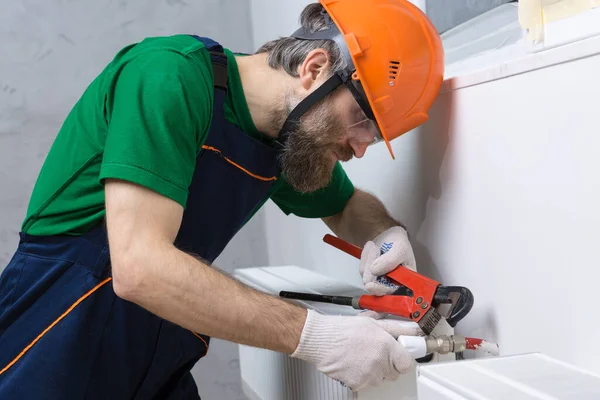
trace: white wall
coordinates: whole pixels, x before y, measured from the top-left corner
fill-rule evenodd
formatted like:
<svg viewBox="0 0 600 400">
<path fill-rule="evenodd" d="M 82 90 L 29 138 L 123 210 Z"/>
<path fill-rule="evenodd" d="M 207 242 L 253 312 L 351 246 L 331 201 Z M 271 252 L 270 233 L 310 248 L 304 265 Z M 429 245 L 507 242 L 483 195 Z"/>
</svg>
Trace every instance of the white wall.
<svg viewBox="0 0 600 400">
<path fill-rule="evenodd" d="M 147 36 L 181 33 L 195 33 L 213 37 L 236 51 L 247 52 L 252 51 L 252 35 L 248 1 L 232 0 L 205 0 L 201 2 L 176 0 L 154 1 L 119 1 L 5 0 L 0 3 L 0 271 L 5 267 L 17 244 L 18 233 L 38 171 L 63 120 L 84 89 L 121 47 Z M 203 399 L 244 399 L 240 385 L 237 349 L 233 344 L 214 340 L 209 354 L 193 371 Z M 238 266 L 267 264 L 263 232 L 264 220 L 261 213 L 236 237 L 216 263 L 229 272 Z"/>
<path fill-rule="evenodd" d="M 380 197 L 395 217 L 405 222 L 412 232 L 419 271 L 450 285 L 465 285 L 474 292 L 475 308 L 458 328 L 458 332 L 499 341 L 502 354 L 540 351 L 600 374 L 600 351 L 591 339 L 600 336 L 600 324 L 596 316 L 597 282 L 600 278 L 596 250 L 600 239 L 598 207 L 600 203 L 598 113 L 600 56 L 597 55 L 479 85 L 467 87 L 440 95 L 431 111 L 431 121 L 393 142 L 397 160 L 391 161 L 383 144 L 371 148 L 363 159 L 347 163 L 346 171 L 357 186 L 372 191 Z M 272 265 L 293 264 L 321 271 L 333 277 L 359 283 L 357 262 L 322 243 L 321 238 L 327 231 L 321 222 L 284 217 L 271 202 L 266 210 L 269 259 Z M 254 26 L 256 38 L 266 24 L 264 20 Z"/>
<path fill-rule="evenodd" d="M 600 325 L 595 315 L 596 282 L 600 276 L 597 267 L 596 246 L 600 239 L 600 233 L 595 227 L 600 221 L 597 206 L 600 202 L 598 145 L 597 96 L 600 84 L 595 77 L 600 67 L 600 55 L 447 93 L 439 98 L 434 111 L 435 121 L 421 130 L 419 153 L 425 163 L 431 162 L 415 189 L 422 194 L 422 202 L 415 211 L 425 216 L 423 223 L 413 228 L 418 232 L 417 240 L 427 248 L 431 258 L 423 270 L 444 282 L 468 286 L 474 292 L 476 303 L 472 314 L 461 327 L 461 331 L 490 337 L 499 341 L 504 354 L 539 351 L 600 373 L 599 349 L 589 346 L 587 338 L 600 336 Z"/>
</svg>

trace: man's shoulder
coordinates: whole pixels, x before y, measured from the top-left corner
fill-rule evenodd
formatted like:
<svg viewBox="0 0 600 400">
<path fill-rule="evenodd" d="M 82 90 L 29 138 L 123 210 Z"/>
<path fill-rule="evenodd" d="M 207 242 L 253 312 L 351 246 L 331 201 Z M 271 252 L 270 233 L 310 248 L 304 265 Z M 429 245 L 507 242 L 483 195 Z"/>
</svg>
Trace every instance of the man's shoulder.
<svg viewBox="0 0 600 400">
<path fill-rule="evenodd" d="M 109 70 L 117 70 L 123 66 L 133 62 L 142 68 L 148 71 L 158 72 L 171 71 L 185 73 L 189 69 L 194 70 L 198 68 L 205 69 L 210 66 L 210 56 L 203 42 L 190 35 L 181 35 L 148 37 L 138 42 L 130 44 L 122 48 L 114 57 L 109 66 Z"/>
<path fill-rule="evenodd" d="M 209 53 L 203 43 L 190 35 L 175 35 L 169 36 L 149 37 L 124 47 L 117 53 L 101 75 L 101 92 L 107 95 L 109 109 L 116 95 L 125 96 L 143 96 L 170 109 L 180 105 L 180 97 L 185 97 L 186 102 L 191 103 L 189 108 L 179 110 L 183 112 L 198 111 L 198 107 L 209 110 L 212 102 L 213 86 L 212 66 Z M 170 101 L 173 107 L 168 107 Z M 119 86 L 123 89 L 118 90 Z"/>
<path fill-rule="evenodd" d="M 163 51 L 166 53 L 171 52 L 186 55 L 192 54 L 206 47 L 204 43 L 195 36 L 188 34 L 174 34 L 176 35 L 164 36 L 152 36 L 146 37 L 140 41 L 129 45 L 124 48 L 125 52 L 132 54 L 139 54 L 150 51 Z"/>
</svg>

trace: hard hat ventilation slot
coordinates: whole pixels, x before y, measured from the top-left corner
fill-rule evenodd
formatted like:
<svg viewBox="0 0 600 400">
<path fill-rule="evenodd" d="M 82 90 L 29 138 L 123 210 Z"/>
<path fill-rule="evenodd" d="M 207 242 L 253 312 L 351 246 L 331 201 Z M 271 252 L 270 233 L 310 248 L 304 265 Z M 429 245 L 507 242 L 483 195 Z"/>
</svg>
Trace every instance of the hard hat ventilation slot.
<svg viewBox="0 0 600 400">
<path fill-rule="evenodd" d="M 395 81 L 397 77 L 397 75 L 400 69 L 400 62 L 395 60 L 390 60 L 389 63 L 388 72 L 389 72 L 388 76 L 390 80 L 389 83 L 390 86 L 393 86 Z"/>
</svg>

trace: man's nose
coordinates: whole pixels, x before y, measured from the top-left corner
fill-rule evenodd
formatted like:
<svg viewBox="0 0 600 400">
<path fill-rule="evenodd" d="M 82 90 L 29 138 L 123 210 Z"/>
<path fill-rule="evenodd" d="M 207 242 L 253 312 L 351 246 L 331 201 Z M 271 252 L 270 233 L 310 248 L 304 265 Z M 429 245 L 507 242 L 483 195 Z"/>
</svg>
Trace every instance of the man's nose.
<svg viewBox="0 0 600 400">
<path fill-rule="evenodd" d="M 351 146 L 354 152 L 354 156 L 357 158 L 362 158 L 366 152 L 369 143 L 357 141 L 355 140 L 351 140 L 350 142 L 350 146 Z"/>
</svg>

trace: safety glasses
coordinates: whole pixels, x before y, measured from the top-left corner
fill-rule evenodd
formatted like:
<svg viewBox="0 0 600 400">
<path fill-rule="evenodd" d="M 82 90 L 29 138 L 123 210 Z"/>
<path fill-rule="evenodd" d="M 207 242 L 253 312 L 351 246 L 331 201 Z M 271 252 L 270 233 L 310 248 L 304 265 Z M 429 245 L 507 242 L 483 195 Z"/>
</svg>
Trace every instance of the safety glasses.
<svg viewBox="0 0 600 400">
<path fill-rule="evenodd" d="M 375 120 L 375 116 L 367 100 L 367 96 L 359 80 L 350 79 L 346 82 L 346 86 L 360 107 L 363 113 L 362 118 L 359 122 L 353 124 L 348 127 L 348 137 L 355 140 L 360 143 L 369 143 L 372 145 L 382 141 L 383 137 Z"/>
<path fill-rule="evenodd" d="M 362 114 L 358 122 L 351 124 L 347 129 L 349 139 L 352 139 L 359 143 L 369 143 L 370 146 L 383 140 L 381 132 L 377 124 L 373 113 L 369 105 L 360 81 L 356 80 L 350 79 L 345 84 L 362 110 Z"/>
<path fill-rule="evenodd" d="M 357 123 L 350 125 L 347 129 L 347 135 L 348 139 L 357 143 L 367 143 L 370 145 L 377 143 L 382 140 L 380 132 L 375 122 L 367 118 Z"/>
</svg>

